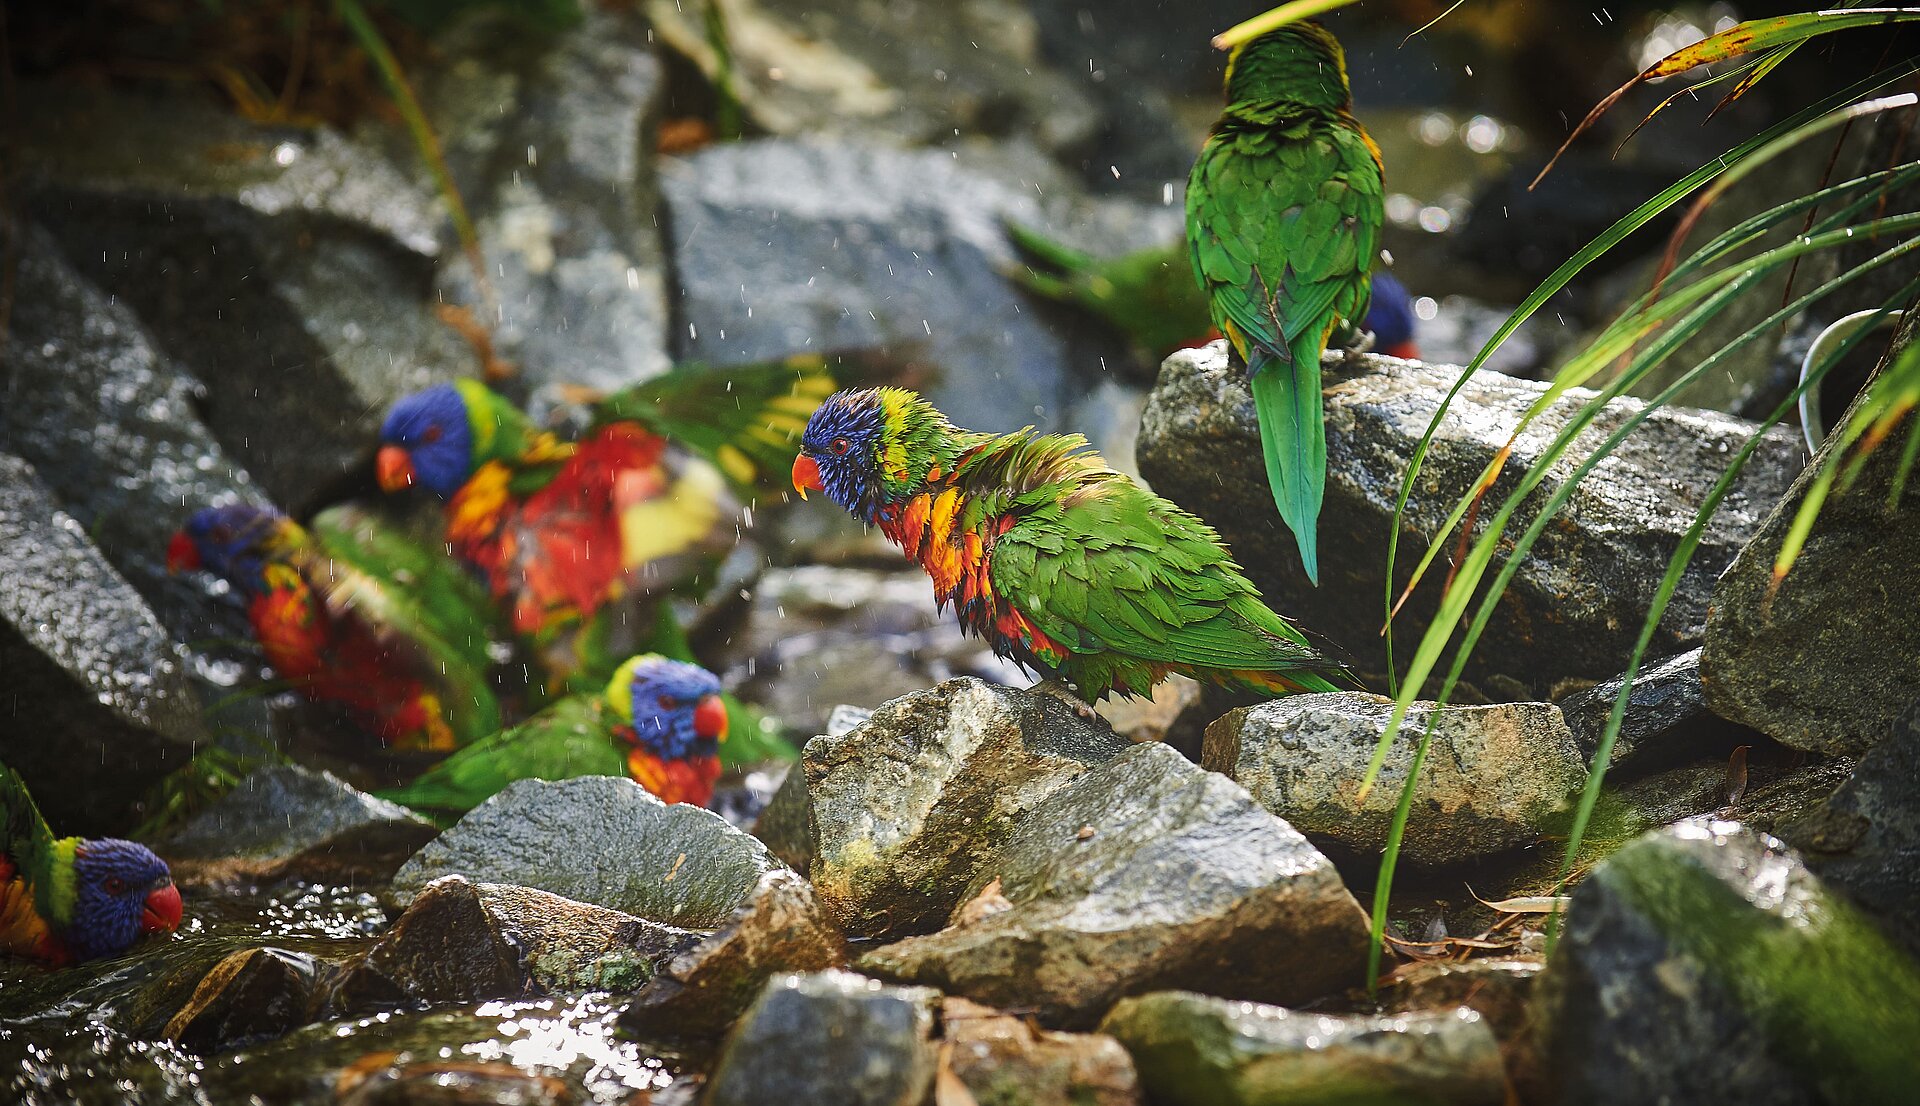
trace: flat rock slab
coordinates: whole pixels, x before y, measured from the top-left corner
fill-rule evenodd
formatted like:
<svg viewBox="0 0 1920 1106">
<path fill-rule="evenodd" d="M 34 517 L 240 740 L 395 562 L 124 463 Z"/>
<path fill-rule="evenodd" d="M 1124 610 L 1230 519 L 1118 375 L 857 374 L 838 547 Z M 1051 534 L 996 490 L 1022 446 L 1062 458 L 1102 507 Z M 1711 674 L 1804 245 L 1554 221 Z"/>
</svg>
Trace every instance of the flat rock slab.
<svg viewBox="0 0 1920 1106">
<path fill-rule="evenodd" d="M 181 883 L 203 885 L 274 880 L 291 874 L 321 883 L 387 880 L 406 859 L 440 832 L 434 824 L 403 807 L 356 790 L 330 773 L 292 765 L 278 765 L 252 772 L 230 792 L 190 820 L 157 847 Z"/>
<path fill-rule="evenodd" d="M 1133 1056 L 1143 1084 L 1155 1102 L 1181 1106 L 1314 1106 L 1327 1103 L 1497 1104 L 1503 1101 L 1504 1079 L 1497 1042 L 1478 1014 L 1468 1009 L 1392 1016 L 1324 1015 L 1181 992 L 1160 992 L 1122 1000 L 1101 1024 L 1102 1031 L 1117 1037 Z"/>
<path fill-rule="evenodd" d="M 702 1101 L 705 1106 L 758 1106 L 778 1102 L 845 1104 L 849 1106 L 920 1106 L 929 1093 L 938 1055 L 933 1036 L 938 994 L 928 988 L 891 986 L 848 972 L 828 971 L 805 975 L 788 975 L 771 979 L 720 1055 Z"/>
<path fill-rule="evenodd" d="M 1640 837 L 1597 866 L 1573 894 L 1564 931 L 1539 982 L 1535 1017 L 1543 1038 L 1543 1066 L 1555 1101 L 1575 1104 L 1656 1101 L 1762 1104 L 1900 1101 L 1912 1097 L 1912 1041 L 1920 1028 L 1920 968 L 1853 906 L 1834 894 L 1779 842 L 1732 822 L 1695 819 Z"/>
<path fill-rule="evenodd" d="M 821 735 L 808 742 L 803 755 L 814 851 L 811 876 L 824 907 L 850 935 L 870 937 L 926 932 L 939 927 L 962 900 L 984 858 L 1026 821 L 1046 797 L 1091 768 L 1111 760 L 1130 745 L 1107 728 L 1084 721 L 1058 698 L 962 678 L 885 703 L 870 719 L 841 736 Z"/>
<path fill-rule="evenodd" d="M 584 777 L 563 781 L 521 780 L 509 785 L 409 859 L 394 876 L 392 895 L 403 903 L 440 876 L 459 874 L 473 881 L 524 885 L 685 929 L 713 929 L 728 923 L 736 908 L 749 900 L 762 875 L 781 866 L 763 845 L 711 812 L 684 804 L 666 805 L 630 779 L 610 777 Z"/>
<path fill-rule="evenodd" d="M 1718 747 L 1721 752 L 1739 743 L 1738 735 L 1753 736 L 1750 732 L 1717 717 L 1708 709 L 1700 669 L 1702 649 L 1696 649 L 1645 664 L 1635 676 L 1626 711 L 1611 753 L 1611 768 L 1635 761 L 1668 763 Z M 1618 676 L 1559 700 L 1558 704 L 1582 756 L 1590 762 L 1598 748 L 1623 680 Z"/>
<path fill-rule="evenodd" d="M 1359 356 L 1348 369 L 1329 358 L 1324 372 L 1328 471 L 1320 529 L 1321 587 L 1307 585 L 1293 538 L 1278 520 L 1267 484 L 1246 373 L 1219 342 L 1168 357 L 1142 421 L 1139 468 L 1155 489 L 1215 525 L 1273 608 L 1325 636 L 1369 672 L 1386 671 L 1381 636 L 1384 558 L 1400 484 L 1418 442 L 1460 370 L 1372 356 Z M 1730 456 L 1756 427 L 1718 412 L 1670 407 L 1655 414 L 1589 475 L 1522 564 L 1464 675 L 1487 695 L 1505 699 L 1545 699 L 1562 678 L 1608 679 L 1623 670 L 1671 553 Z M 1468 491 L 1545 386 L 1482 371 L 1464 386 L 1434 438 L 1405 517 L 1398 572 L 1409 573 L 1459 498 Z M 1709 526 L 1654 639 L 1654 656 L 1699 645 L 1713 583 L 1790 485 L 1802 462 L 1794 437 L 1771 430 Z M 1590 392 L 1574 389 L 1521 436 L 1484 512 L 1489 516 Z M 1431 621 L 1443 572 L 1426 582 L 1395 619 L 1397 643 L 1414 643 Z M 1616 400 L 1597 418 L 1575 445 L 1590 449 L 1643 407 L 1634 400 Z M 1562 460 L 1516 516 L 1510 534 L 1519 535 L 1579 461 Z"/>
<path fill-rule="evenodd" d="M 1435 730 L 1401 848 L 1404 859 L 1424 865 L 1448 864 L 1533 843 L 1561 823 L 1585 777 L 1585 766 L 1557 707 L 1548 702 L 1435 708 L 1423 703 L 1412 708 L 1365 803 L 1355 800 L 1367 765 L 1390 719 L 1393 700 L 1361 693 L 1296 695 L 1229 713 L 1207 728 L 1201 764 L 1239 782 L 1263 805 L 1301 831 L 1371 855 L 1383 848 L 1419 737 L 1431 723 Z"/>
<path fill-rule="evenodd" d="M 863 971 L 941 988 L 991 1005 L 1032 1009 L 1050 1025 L 1089 1026 L 1123 995 L 1176 987 L 1268 1001 L 1306 1001 L 1361 979 L 1367 942 L 1367 921 L 1330 862 L 1286 823 L 1266 811 L 1239 785 L 1191 764 L 1170 748 L 1157 743 L 1136 746 L 1063 788 L 1028 812 L 1007 842 L 983 866 L 949 929 L 881 947 L 856 962 Z"/>
</svg>

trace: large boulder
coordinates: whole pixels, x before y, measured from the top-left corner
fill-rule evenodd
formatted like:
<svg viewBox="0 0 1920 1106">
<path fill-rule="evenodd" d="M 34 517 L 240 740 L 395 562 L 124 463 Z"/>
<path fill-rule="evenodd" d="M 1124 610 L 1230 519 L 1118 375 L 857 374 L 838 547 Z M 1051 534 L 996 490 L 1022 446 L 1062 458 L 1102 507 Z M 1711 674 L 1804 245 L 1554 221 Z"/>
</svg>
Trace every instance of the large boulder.
<svg viewBox="0 0 1920 1106">
<path fill-rule="evenodd" d="M 1041 1020 L 1055 1025 L 1090 1025 L 1121 996 L 1168 988 L 1183 988 L 1238 998 L 1301 1002 L 1360 980 L 1368 938 L 1366 919 L 1330 862 L 1287 824 L 1266 811 L 1240 786 L 1192 764 L 1164 744 L 1140 744 L 1070 783 L 1026 812 L 1007 841 L 980 864 L 948 929 L 874 949 L 856 962 L 864 972 L 929 985 L 997 1006 L 1033 1009 Z"/>
<path fill-rule="evenodd" d="M 134 821 L 132 806 L 167 769 L 187 762 L 195 744 L 207 740 L 199 715 L 199 698 L 184 670 L 185 652 L 172 643 L 149 606 L 90 541 L 84 527 L 63 509 L 30 463 L 0 451 L 0 599 L 0 713 L 10 719 L 3 759 L 26 781 L 42 811 L 61 833 L 99 833 L 128 829 Z"/>
<path fill-rule="evenodd" d="M 500 791 L 410 858 L 393 877 L 392 894 L 403 904 L 441 876 L 459 874 L 472 881 L 522 885 L 684 928 L 711 929 L 724 925 L 752 895 L 763 874 L 781 867 L 761 843 L 708 811 L 684 804 L 665 804 L 629 778 L 581 777 L 562 781 L 520 780 Z"/>
<path fill-rule="evenodd" d="M 1102 726 L 1086 722 L 1059 698 L 963 678 L 889 702 L 844 736 L 819 735 L 807 744 L 802 765 L 810 804 L 813 846 L 812 878 L 824 907 L 850 935 L 868 937 L 921 933 L 938 928 L 960 902 L 995 849 L 1027 823 L 1047 797 L 1078 776 L 1118 755 L 1129 744 Z"/>
<path fill-rule="evenodd" d="M 1497 1043 L 1478 1014 L 1468 1009 L 1387 1016 L 1315 1014 L 1182 992 L 1159 992 L 1122 1000 L 1101 1024 L 1102 1031 L 1117 1037 L 1133 1056 L 1143 1084 L 1155 1102 L 1178 1106 L 1315 1106 L 1322 1103 L 1495 1104 L 1503 1101 L 1504 1079 Z"/>
<path fill-rule="evenodd" d="M 1295 695 L 1231 712 L 1207 728 L 1201 764 L 1244 785 L 1258 802 L 1299 830 L 1371 856 L 1383 848 L 1420 735 L 1432 727 L 1433 742 L 1423 767 L 1401 847 L 1403 858 L 1424 865 L 1448 864 L 1531 844 L 1560 826 L 1585 778 L 1585 766 L 1557 707 L 1549 703 L 1435 707 L 1421 703 L 1411 709 L 1366 800 L 1357 797 L 1361 779 L 1392 714 L 1393 700 L 1361 693 Z"/>
<path fill-rule="evenodd" d="M 1733 822 L 1690 820 L 1637 839 L 1594 869 L 1573 895 L 1563 932 L 1539 984 L 1535 1022 L 1542 1034 L 1542 1069 L 1554 1100 L 1571 1104 L 1666 1100 L 1706 1104 L 1898 1101 L 1911 1095 L 1913 1034 L 1920 1029 L 1920 967 L 1778 842 Z"/>
<path fill-rule="evenodd" d="M 920 1106 L 930 1090 L 938 1055 L 933 1037 L 938 994 L 928 988 L 891 986 L 848 972 L 830 971 L 807 975 L 789 975 L 771 980 L 721 1052 L 702 1101 L 707 1106 L 759 1106 L 768 1102 L 843 1103 L 847 1106 Z"/>
<path fill-rule="evenodd" d="M 1328 473 L 1320 530 L 1321 587 L 1310 587 L 1300 569 L 1295 541 L 1278 520 L 1262 466 L 1257 425 L 1244 369 L 1230 363 L 1224 342 L 1169 357 L 1143 419 L 1139 468 L 1156 489 L 1215 525 L 1272 606 L 1324 636 L 1371 674 L 1386 671 L 1381 635 L 1384 558 L 1400 484 L 1411 456 L 1460 370 L 1371 356 L 1324 363 Z M 1757 427 L 1717 412 L 1670 408 L 1656 413 L 1588 476 L 1518 570 L 1464 674 L 1484 693 L 1505 699 L 1549 697 L 1563 678 L 1607 679 L 1623 669 L 1674 548 L 1730 455 Z M 1481 371 L 1465 384 L 1433 439 L 1403 521 L 1398 573 L 1409 572 L 1460 497 L 1470 490 L 1544 386 Z M 1801 463 L 1792 435 L 1771 430 L 1709 526 L 1654 639 L 1655 656 L 1699 645 L 1713 583 L 1788 486 Z M 1488 502 L 1498 504 L 1589 393 L 1576 389 L 1545 412 L 1519 440 Z M 1397 641 L 1416 642 L 1433 615 L 1445 574 L 1443 560 L 1395 620 Z M 1511 533 L 1519 534 L 1579 461 L 1563 458 L 1515 518 Z M 1610 404 L 1576 443 L 1590 449 L 1641 408 L 1635 400 Z"/>
</svg>

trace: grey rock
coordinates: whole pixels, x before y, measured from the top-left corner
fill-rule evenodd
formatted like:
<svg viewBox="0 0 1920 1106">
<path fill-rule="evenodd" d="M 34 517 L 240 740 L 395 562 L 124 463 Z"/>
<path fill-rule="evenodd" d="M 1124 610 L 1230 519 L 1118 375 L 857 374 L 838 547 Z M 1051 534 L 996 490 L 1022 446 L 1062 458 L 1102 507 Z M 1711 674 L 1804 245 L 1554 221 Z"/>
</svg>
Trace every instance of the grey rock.
<svg viewBox="0 0 1920 1106">
<path fill-rule="evenodd" d="M 927 988 L 889 986 L 848 972 L 828 971 L 807 975 L 790 975 L 771 979 L 718 1058 L 703 1101 L 704 1106 L 758 1106 L 767 1102 L 844 1103 L 848 1106 L 920 1106 L 931 1087 L 938 1051 L 932 1039 L 937 993 Z"/>
<path fill-rule="evenodd" d="M 1503 1074 L 1496 1040 L 1478 1014 L 1468 1009 L 1387 1016 L 1315 1014 L 1182 992 L 1161 992 L 1121 1000 L 1101 1024 L 1102 1031 L 1117 1037 L 1133 1056 L 1143 1084 L 1156 1103 L 1216 1106 L 1303 1106 L 1332 1102 L 1380 1102 L 1438 1104 L 1494 1104 L 1503 1101 Z"/>
<path fill-rule="evenodd" d="M 1862 758 L 1850 777 L 1818 807 L 1779 829 L 1781 836 L 1802 850 L 1809 866 L 1825 880 L 1883 921 L 1894 937 L 1920 956 L 1920 795 L 1916 795 L 1915 781 L 1920 779 L 1920 704 L 1913 706 L 1895 724 L 1891 733 Z"/>
<path fill-rule="evenodd" d="M 874 710 L 849 704 L 840 704 L 835 706 L 829 714 L 824 732 L 827 736 L 836 738 L 844 735 L 871 718 Z"/>
<path fill-rule="evenodd" d="M 251 772 L 237 787 L 188 821 L 158 846 L 180 883 L 203 886 L 239 882 L 262 882 L 293 875 L 319 882 L 381 881 L 391 876 L 400 864 L 439 833 L 436 825 L 403 807 L 358 791 L 329 773 L 287 764 Z"/>
<path fill-rule="evenodd" d="M 1905 439 L 1897 434 L 1870 456 L 1850 490 L 1829 497 L 1788 576 L 1775 587 L 1772 567 L 1816 473 L 1833 459 L 1831 438 L 1716 584 L 1701 665 L 1709 706 L 1716 713 L 1793 747 L 1831 754 L 1861 754 L 1887 734 L 1897 716 L 1914 697 L 1913 659 L 1920 656 L 1920 624 L 1902 593 L 1889 582 L 1920 579 L 1920 503 L 1908 496 L 1893 511 L 1886 507 Z"/>
<path fill-rule="evenodd" d="M 582 777 L 563 781 L 518 780 L 476 808 L 407 861 L 393 878 L 392 893 L 403 903 L 439 877 L 458 873 L 473 881 L 522 885 L 676 926 L 703 929 L 724 925 L 750 896 L 762 875 L 780 866 L 763 845 L 710 812 L 684 804 L 665 804 L 628 778 Z"/>
<path fill-rule="evenodd" d="M 315 1019 L 320 1012 L 319 981 L 327 965 L 310 954 L 272 947 L 257 947 L 236 951 L 220 961 L 204 976 L 185 1005 L 166 1023 L 161 1036 L 188 1051 L 205 1055 L 272 1038 Z"/>
<path fill-rule="evenodd" d="M 1051 795 L 1025 814 L 1006 843 L 982 862 L 949 929 L 875 949 L 855 962 L 863 971 L 940 988 L 997 1006 L 1034 1009 L 1043 1022 L 1071 1027 L 1090 1025 L 1121 996 L 1174 987 L 1262 1001 L 1305 1001 L 1361 979 L 1367 941 L 1367 921 L 1331 864 L 1292 828 L 1260 807 L 1242 787 L 1192 764 L 1164 744 L 1137 745 Z"/>
<path fill-rule="evenodd" d="M 783 863 L 797 871 L 810 871 L 814 852 L 810 803 L 804 770 L 798 764 L 789 766 L 778 788 L 753 825 L 751 832 Z"/>
<path fill-rule="evenodd" d="M 1393 973 L 1391 983 L 1382 987 L 1382 997 L 1392 1010 L 1428 1011 L 1466 1007 L 1478 1012 L 1503 1046 L 1524 1046 L 1530 1001 L 1545 962 L 1535 956 L 1482 957 L 1463 961 L 1439 960 L 1406 964 Z"/>
<path fill-rule="evenodd" d="M 763 876 L 748 903 L 737 911 L 728 925 L 672 958 L 622 1016 L 623 1023 L 634 1030 L 692 1038 L 721 1036 L 760 993 L 767 980 L 777 973 L 817 971 L 845 965 L 844 939 L 822 913 L 810 883 L 792 871 L 772 871 Z"/>
<path fill-rule="evenodd" d="M 1634 680 L 1622 726 L 1614 743 L 1609 766 L 1616 767 L 1646 755 L 1651 758 L 1684 756 L 1725 740 L 1736 730 L 1710 713 L 1700 675 L 1700 648 L 1644 664 Z M 1623 681 L 1617 677 L 1561 699 L 1558 704 L 1583 758 L 1590 762 L 1597 750 Z"/>
<path fill-rule="evenodd" d="M 727 364 L 837 349 L 878 349 L 913 368 L 924 394 L 961 426 L 1002 432 L 1030 424 L 1060 428 L 1071 402 L 1103 373 L 1100 351 L 1049 326 L 1000 269 L 1016 262 L 1002 222 L 1010 218 L 1050 234 L 1102 215 L 1098 205 L 1074 199 L 1075 187 L 1042 158 L 996 159 L 977 150 L 899 150 L 846 142 L 829 144 L 778 139 L 723 144 L 662 165 L 662 184 L 673 234 L 686 331 L 675 333 L 678 357 Z M 1172 209 L 1120 205 L 1108 220 L 1125 232 L 1125 222 L 1167 221 Z"/>
<path fill-rule="evenodd" d="M 1709 1104 L 1900 1100 L 1911 1090 L 1911 1035 L 1920 1025 L 1920 965 L 1888 942 L 1858 910 L 1835 895 L 1779 842 L 1731 823 L 1698 818 L 1639 838 L 1594 869 L 1573 895 L 1565 928 L 1538 986 L 1535 1022 L 1542 1034 L 1542 1065 L 1554 1101 L 1573 1103 L 1667 1100 Z"/>
<path fill-rule="evenodd" d="M 1102 1034 L 1065 1033 L 1037 1028 L 1027 1020 L 960 998 L 948 997 L 941 1002 L 942 1028 L 947 1067 L 978 1103 L 1017 1103 L 1035 1106 L 1137 1106 L 1143 1100 L 1131 1056 L 1113 1038 Z"/>
<path fill-rule="evenodd" d="M 1401 847 L 1406 860 L 1429 865 L 1452 863 L 1533 843 L 1561 824 L 1585 778 L 1585 767 L 1557 707 L 1547 702 L 1435 708 L 1423 703 L 1412 708 L 1366 800 L 1356 797 L 1367 766 L 1393 712 L 1391 699 L 1360 693 L 1296 695 L 1228 713 L 1208 728 L 1200 763 L 1244 785 L 1262 805 L 1302 831 L 1370 855 L 1382 849 L 1420 737 L 1431 725 L 1433 736 Z"/>
<path fill-rule="evenodd" d="M 1058 698 L 962 678 L 888 702 L 863 724 L 840 738 L 818 736 L 808 743 L 803 755 L 815 848 L 811 876 L 825 908 L 851 936 L 899 935 L 936 929 L 955 908 L 986 859 L 1060 787 L 1127 748 L 1125 740 L 1083 720 Z"/>
<path fill-rule="evenodd" d="M 62 508 L 28 462 L 0 452 L 0 610 L 0 716 L 9 719 L 5 759 L 35 795 L 43 814 L 62 832 L 98 833 L 129 828 L 132 803 L 167 769 L 186 762 L 195 743 L 206 739 L 199 717 L 199 697 L 183 671 L 183 651 L 172 644 L 150 607 L 90 542 L 84 527 Z"/>
<path fill-rule="evenodd" d="M 1154 488 L 1215 525 L 1272 606 L 1353 654 L 1363 672 L 1385 671 L 1380 631 L 1384 558 L 1395 500 L 1410 457 L 1458 369 L 1360 356 L 1350 371 L 1326 364 L 1328 477 L 1320 528 L 1322 587 L 1310 588 L 1299 568 L 1295 543 L 1275 515 L 1261 462 L 1256 422 L 1243 370 L 1229 365 L 1223 342 L 1168 358 L 1143 420 L 1139 462 Z M 1669 408 L 1655 414 L 1587 478 L 1520 568 L 1464 674 L 1469 682 L 1499 686 L 1501 698 L 1545 698 L 1562 678 L 1606 679 L 1622 671 L 1675 544 L 1732 452 L 1755 427 L 1714 412 Z M 1544 386 L 1481 372 L 1465 385 L 1433 441 L 1408 510 L 1400 560 L 1408 572 L 1459 498 L 1470 488 Z M 1699 645 L 1712 583 L 1788 485 L 1801 463 L 1790 433 L 1772 430 L 1714 517 L 1654 639 L 1655 656 Z M 1489 502 L 1497 505 L 1589 392 L 1574 389 L 1521 436 Z M 1426 581 L 1395 620 L 1397 642 L 1416 642 L 1431 618 L 1440 590 L 1440 576 Z M 1519 535 L 1577 462 L 1562 460 L 1515 518 L 1511 533 Z M 1577 443 L 1590 448 L 1641 408 L 1634 401 L 1611 403 Z"/>
<path fill-rule="evenodd" d="M 280 503 L 296 511 L 311 507 L 361 458 L 387 405 L 408 391 L 472 371 L 474 354 L 433 314 L 438 220 L 430 193 L 412 184 L 382 156 L 327 129 L 254 126 L 233 113 L 179 98 L 134 98 L 66 86 L 23 89 L 23 163 L 33 167 L 22 187 L 24 209 L 49 230 L 77 270 L 136 311 L 164 348 L 206 384 L 197 410 L 224 447 Z"/>
</svg>

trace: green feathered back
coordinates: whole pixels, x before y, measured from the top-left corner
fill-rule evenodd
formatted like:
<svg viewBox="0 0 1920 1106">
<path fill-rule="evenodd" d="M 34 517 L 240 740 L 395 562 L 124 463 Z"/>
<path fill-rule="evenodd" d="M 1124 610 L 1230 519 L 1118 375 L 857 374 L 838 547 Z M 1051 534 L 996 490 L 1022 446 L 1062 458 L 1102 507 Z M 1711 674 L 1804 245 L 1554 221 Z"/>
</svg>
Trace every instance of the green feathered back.
<svg viewBox="0 0 1920 1106">
<path fill-rule="evenodd" d="M 422 811 L 441 814 L 465 813 L 517 779 L 560 780 L 589 775 L 626 776 L 626 752 L 611 732 L 621 723 L 599 695 L 582 695 L 564 698 L 519 725 L 484 738 L 452 754 L 406 786 L 381 793 L 382 797 Z"/>
</svg>

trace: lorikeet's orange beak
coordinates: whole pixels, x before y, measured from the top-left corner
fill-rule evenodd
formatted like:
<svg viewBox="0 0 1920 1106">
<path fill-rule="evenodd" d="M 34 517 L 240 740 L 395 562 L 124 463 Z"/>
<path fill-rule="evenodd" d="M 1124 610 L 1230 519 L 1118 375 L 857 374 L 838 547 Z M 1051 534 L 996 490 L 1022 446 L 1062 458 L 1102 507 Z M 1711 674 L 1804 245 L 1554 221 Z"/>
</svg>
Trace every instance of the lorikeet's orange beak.
<svg viewBox="0 0 1920 1106">
<path fill-rule="evenodd" d="M 723 701 L 717 695 L 707 695 L 698 701 L 694 713 L 694 726 L 696 735 L 704 739 L 725 740 L 728 733 L 729 721 Z"/>
<path fill-rule="evenodd" d="M 376 466 L 378 482 L 383 490 L 389 493 L 402 491 L 414 484 L 415 475 L 410 456 L 405 449 L 393 445 L 382 446 L 377 455 Z"/>
<path fill-rule="evenodd" d="M 166 559 L 167 568 L 170 574 L 199 569 L 202 563 L 197 547 L 185 531 L 177 531 L 169 542 Z"/>
<path fill-rule="evenodd" d="M 808 490 L 824 490 L 817 465 L 813 458 L 802 452 L 796 457 L 792 470 L 793 486 L 804 501 Z"/>
<path fill-rule="evenodd" d="M 169 878 L 164 884 L 150 891 L 146 897 L 142 914 L 141 929 L 143 933 L 170 933 L 177 929 L 183 917 L 183 901 L 178 889 Z"/>
</svg>

